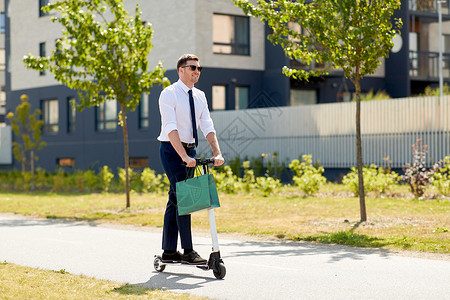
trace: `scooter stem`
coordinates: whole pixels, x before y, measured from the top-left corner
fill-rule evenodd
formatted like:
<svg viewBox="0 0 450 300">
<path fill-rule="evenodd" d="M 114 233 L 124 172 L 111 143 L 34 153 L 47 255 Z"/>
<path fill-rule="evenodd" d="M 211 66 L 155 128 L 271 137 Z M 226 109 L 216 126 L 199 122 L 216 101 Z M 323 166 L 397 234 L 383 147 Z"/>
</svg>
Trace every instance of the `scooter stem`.
<svg viewBox="0 0 450 300">
<path fill-rule="evenodd" d="M 212 241 L 213 249 L 212 247 L 213 252 L 218 252 L 219 250 L 219 246 L 217 232 L 216 226 L 214 213 L 214 209 L 213 208 L 209 208 L 211 209 L 208 209 L 208 213 L 210 228 Z"/>
</svg>

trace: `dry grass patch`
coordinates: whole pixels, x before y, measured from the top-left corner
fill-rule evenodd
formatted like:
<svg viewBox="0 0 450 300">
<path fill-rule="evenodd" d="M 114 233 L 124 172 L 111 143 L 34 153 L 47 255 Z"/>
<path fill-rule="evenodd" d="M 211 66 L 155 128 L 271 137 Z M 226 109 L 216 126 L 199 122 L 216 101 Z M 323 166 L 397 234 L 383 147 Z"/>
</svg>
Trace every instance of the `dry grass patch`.
<svg viewBox="0 0 450 300">
<path fill-rule="evenodd" d="M 108 299 L 155 299 L 159 300 L 172 299 L 208 299 L 186 294 L 175 294 L 170 292 L 147 288 L 139 285 L 121 284 L 89 277 L 69 274 L 62 270 L 56 272 L 52 271 L 29 268 L 7 263 L 0 263 L 0 294 L 2 299 Z"/>
</svg>

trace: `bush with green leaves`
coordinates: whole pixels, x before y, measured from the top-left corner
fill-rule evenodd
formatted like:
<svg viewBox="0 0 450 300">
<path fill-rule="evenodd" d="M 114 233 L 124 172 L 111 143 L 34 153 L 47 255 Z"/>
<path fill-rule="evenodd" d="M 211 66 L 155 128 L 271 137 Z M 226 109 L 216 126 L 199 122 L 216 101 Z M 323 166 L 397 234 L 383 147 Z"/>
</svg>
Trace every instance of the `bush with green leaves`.
<svg viewBox="0 0 450 300">
<path fill-rule="evenodd" d="M 235 175 L 234 175 L 232 170 L 230 166 L 226 165 L 223 169 L 225 171 L 221 172 L 217 172 L 214 170 L 211 171 L 214 176 L 216 182 L 216 186 L 219 192 L 223 192 L 231 194 L 235 193 L 239 190 L 241 189 L 241 180 Z"/>
<path fill-rule="evenodd" d="M 130 168 L 129 169 L 130 186 L 130 190 L 131 190 L 135 192 L 142 192 L 143 188 L 143 185 L 141 179 L 140 173 Z M 118 167 L 119 187 L 120 191 L 123 192 L 125 191 L 126 173 L 124 168 L 122 168 Z"/>
<path fill-rule="evenodd" d="M 255 187 L 259 190 L 263 192 L 263 196 L 266 197 L 273 193 L 276 189 L 282 186 L 279 179 L 275 179 L 269 176 L 265 176 L 267 177 L 257 177 L 256 180 L 256 185 Z"/>
<path fill-rule="evenodd" d="M 437 188 L 442 195 L 446 196 L 450 196 L 450 156 L 446 156 L 442 162 L 442 166 L 438 171 L 434 173 L 434 176 L 432 182 L 433 186 Z"/>
<path fill-rule="evenodd" d="M 145 168 L 142 172 L 140 176 L 141 176 L 141 181 L 143 185 L 143 192 L 150 192 L 159 193 L 165 189 L 166 185 L 164 179 L 167 178 L 165 175 L 160 174 L 156 174 L 155 171 L 149 168 Z"/>
<path fill-rule="evenodd" d="M 321 186 L 326 183 L 326 178 L 322 174 L 324 173 L 324 169 L 322 166 L 314 167 L 312 161 L 312 155 L 302 155 L 302 161 L 296 159 L 292 161 L 289 165 L 289 167 L 296 175 L 293 176 L 293 180 L 296 185 L 307 195 L 312 195 L 318 192 Z"/>
<path fill-rule="evenodd" d="M 254 173 L 254 170 L 250 168 L 250 161 L 244 161 L 242 165 L 242 166 L 244 170 L 244 175 L 242 179 L 242 188 L 245 192 L 249 193 L 251 190 L 255 185 L 256 181 Z"/>
<path fill-rule="evenodd" d="M 105 165 L 106 166 L 103 166 L 99 173 L 100 183 L 102 192 L 104 192 L 106 193 L 110 191 L 112 180 L 114 179 L 114 175 L 109 167 Z"/>
<path fill-rule="evenodd" d="M 374 163 L 369 166 L 363 166 L 364 189 L 366 193 L 373 192 L 378 196 L 383 195 L 391 189 L 400 180 L 400 176 L 396 172 L 390 171 L 381 167 L 377 167 Z M 346 186 L 352 191 L 355 196 L 359 196 L 359 190 L 358 171 L 356 167 L 352 167 L 350 172 L 343 177 L 342 183 Z"/>
</svg>

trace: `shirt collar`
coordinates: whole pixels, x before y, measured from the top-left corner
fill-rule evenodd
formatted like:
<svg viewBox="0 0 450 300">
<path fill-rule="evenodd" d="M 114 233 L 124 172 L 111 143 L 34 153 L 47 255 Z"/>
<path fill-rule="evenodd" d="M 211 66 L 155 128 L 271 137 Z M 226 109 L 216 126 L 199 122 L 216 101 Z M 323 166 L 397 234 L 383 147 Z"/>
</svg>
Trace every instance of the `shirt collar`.
<svg viewBox="0 0 450 300">
<path fill-rule="evenodd" d="M 184 84 L 181 80 L 180 78 L 177 82 L 177 83 L 183 91 L 187 94 L 189 90 L 192 90 Z M 192 91 L 194 88 L 193 86 Z"/>
</svg>

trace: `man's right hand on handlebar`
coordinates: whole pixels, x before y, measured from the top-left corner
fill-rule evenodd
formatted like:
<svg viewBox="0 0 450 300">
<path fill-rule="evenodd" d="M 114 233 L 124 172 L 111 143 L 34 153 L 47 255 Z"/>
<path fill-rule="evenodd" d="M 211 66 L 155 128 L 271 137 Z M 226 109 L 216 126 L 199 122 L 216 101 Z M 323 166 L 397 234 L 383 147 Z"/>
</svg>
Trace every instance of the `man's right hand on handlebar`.
<svg viewBox="0 0 450 300">
<path fill-rule="evenodd" d="M 183 160 L 186 165 L 186 167 L 195 167 L 196 165 L 196 161 L 195 159 L 190 157 L 186 155 L 187 156 L 183 158 Z"/>
</svg>

